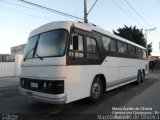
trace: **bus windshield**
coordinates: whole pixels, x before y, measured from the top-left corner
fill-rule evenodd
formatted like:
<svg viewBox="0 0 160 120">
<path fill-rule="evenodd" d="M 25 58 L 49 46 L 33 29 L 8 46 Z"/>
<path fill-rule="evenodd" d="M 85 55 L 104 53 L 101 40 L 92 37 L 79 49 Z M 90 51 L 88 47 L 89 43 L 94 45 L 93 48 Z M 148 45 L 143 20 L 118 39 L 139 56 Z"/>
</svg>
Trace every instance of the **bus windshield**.
<svg viewBox="0 0 160 120">
<path fill-rule="evenodd" d="M 24 62 L 27 59 L 38 58 L 51 57 L 55 57 L 56 55 L 56 57 L 64 55 L 66 42 L 67 41 L 68 33 L 66 30 L 60 29 L 56 29 L 58 30 L 54 30 L 37 35 L 32 37 L 28 39 L 28 41 L 24 54 Z"/>
</svg>

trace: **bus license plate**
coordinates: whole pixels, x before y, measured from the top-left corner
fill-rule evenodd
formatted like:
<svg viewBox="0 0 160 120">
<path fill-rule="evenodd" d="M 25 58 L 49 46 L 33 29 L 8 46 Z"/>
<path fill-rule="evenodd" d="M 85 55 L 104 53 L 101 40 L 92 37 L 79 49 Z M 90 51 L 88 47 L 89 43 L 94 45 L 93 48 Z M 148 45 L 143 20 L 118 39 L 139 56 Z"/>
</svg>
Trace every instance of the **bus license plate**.
<svg viewBox="0 0 160 120">
<path fill-rule="evenodd" d="M 38 83 L 35 83 L 31 82 L 31 87 L 38 88 Z"/>
</svg>

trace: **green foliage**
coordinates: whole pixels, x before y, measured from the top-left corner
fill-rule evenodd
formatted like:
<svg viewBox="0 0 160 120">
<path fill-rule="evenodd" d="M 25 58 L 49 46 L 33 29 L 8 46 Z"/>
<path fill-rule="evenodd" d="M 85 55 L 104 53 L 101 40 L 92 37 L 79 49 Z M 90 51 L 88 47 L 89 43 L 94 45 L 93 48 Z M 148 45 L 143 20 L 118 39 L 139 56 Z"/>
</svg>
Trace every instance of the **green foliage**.
<svg viewBox="0 0 160 120">
<path fill-rule="evenodd" d="M 143 33 L 143 29 L 139 29 L 135 27 L 137 26 L 132 27 L 132 26 L 129 27 L 125 25 L 124 26 L 123 28 L 118 28 L 116 33 L 113 29 L 113 32 L 114 34 L 129 40 L 140 45 L 144 47 L 146 47 L 146 43 Z"/>
<path fill-rule="evenodd" d="M 151 43 L 147 45 L 148 49 L 148 54 L 149 56 L 152 51 L 152 41 Z"/>
</svg>

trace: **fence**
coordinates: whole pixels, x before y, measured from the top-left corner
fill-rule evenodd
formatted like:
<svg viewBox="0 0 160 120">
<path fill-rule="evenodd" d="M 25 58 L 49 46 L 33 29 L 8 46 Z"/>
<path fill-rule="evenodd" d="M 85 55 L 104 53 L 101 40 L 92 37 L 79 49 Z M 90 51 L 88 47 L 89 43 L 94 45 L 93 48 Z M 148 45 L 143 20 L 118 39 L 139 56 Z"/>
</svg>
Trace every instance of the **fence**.
<svg viewBox="0 0 160 120">
<path fill-rule="evenodd" d="M 18 85 L 18 78 L 20 74 L 21 70 L 20 68 L 22 59 L 24 57 L 21 55 L 15 55 L 15 62 L 0 62 L 0 87 L 12 86 L 17 85 Z"/>
<path fill-rule="evenodd" d="M 15 73 L 15 63 L 13 62 L 0 62 L 0 77 L 5 77 L 12 76 L 16 76 Z"/>
</svg>

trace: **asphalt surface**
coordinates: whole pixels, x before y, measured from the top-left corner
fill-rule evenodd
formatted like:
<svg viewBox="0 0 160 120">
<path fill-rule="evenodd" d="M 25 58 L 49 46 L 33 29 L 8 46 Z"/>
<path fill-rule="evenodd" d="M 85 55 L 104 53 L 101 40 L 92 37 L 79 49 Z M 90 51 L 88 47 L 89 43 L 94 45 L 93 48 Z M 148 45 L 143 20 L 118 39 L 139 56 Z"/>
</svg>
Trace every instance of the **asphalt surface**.
<svg viewBox="0 0 160 120">
<path fill-rule="evenodd" d="M 64 119 L 71 120 L 69 119 L 76 120 L 80 119 L 89 120 L 87 119 L 93 120 L 93 119 L 97 120 L 114 119 L 112 118 L 107 118 L 107 115 L 123 114 L 123 112 L 131 112 L 126 114 L 138 115 L 133 117 L 135 118 L 133 119 L 141 119 L 145 117 L 139 117 L 140 112 L 143 112 L 143 114 L 149 114 L 149 112 L 153 114 L 159 115 L 160 113 L 160 71 L 156 71 L 147 75 L 145 81 L 139 85 L 137 85 L 134 83 L 129 84 L 113 90 L 109 91 L 104 94 L 103 95 L 100 101 L 96 104 L 91 104 L 85 99 L 77 101 L 64 105 L 54 105 L 42 102 L 39 102 L 22 95 L 18 92 L 18 86 L 12 87 L 1 88 L 0 91 L 0 120 L 6 120 L 6 118 L 13 118 L 14 120 L 18 119 L 19 120 L 46 119 L 51 120 L 49 119 L 66 120 Z M 153 118 L 152 116 L 152 119 L 160 119 L 158 118 Z"/>
</svg>

